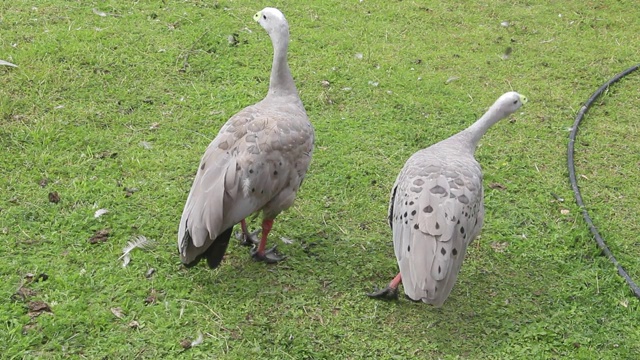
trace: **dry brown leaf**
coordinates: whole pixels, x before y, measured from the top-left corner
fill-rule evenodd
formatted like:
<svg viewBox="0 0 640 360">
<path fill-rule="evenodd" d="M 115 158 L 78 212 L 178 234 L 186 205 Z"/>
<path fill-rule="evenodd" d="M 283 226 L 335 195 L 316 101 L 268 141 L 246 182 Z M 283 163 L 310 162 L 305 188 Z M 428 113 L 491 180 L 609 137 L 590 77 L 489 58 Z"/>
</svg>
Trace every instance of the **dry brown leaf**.
<svg viewBox="0 0 640 360">
<path fill-rule="evenodd" d="M 37 294 L 36 291 L 28 288 L 22 287 L 20 287 L 14 294 L 11 298 L 14 300 L 19 300 L 24 301 L 28 298 Z"/>
<path fill-rule="evenodd" d="M 52 311 L 49 306 L 49 305 L 42 301 L 30 301 L 27 306 L 28 306 L 28 315 L 31 317 L 35 317 L 45 312 L 52 313 Z"/>
<path fill-rule="evenodd" d="M 122 319 L 124 316 L 123 310 L 119 307 L 114 307 L 116 308 L 110 308 L 110 310 L 114 316 L 115 316 L 120 319 Z"/>
<path fill-rule="evenodd" d="M 150 291 L 150 295 L 144 300 L 144 303 L 147 305 L 155 303 L 157 299 L 157 293 L 155 289 L 151 289 Z"/>
<path fill-rule="evenodd" d="M 116 152 L 106 151 L 102 151 L 102 152 L 95 154 L 94 157 L 98 159 L 110 158 L 114 158 L 117 157 L 118 153 Z"/>
<path fill-rule="evenodd" d="M 494 182 L 496 183 L 492 183 L 488 186 L 492 189 L 505 190 L 506 190 L 506 186 L 500 183 Z"/>
<path fill-rule="evenodd" d="M 140 328 L 140 325 L 138 321 L 134 320 L 132 321 L 127 325 L 131 328 L 136 329 Z"/>
<path fill-rule="evenodd" d="M 204 339 L 202 333 L 199 333 L 197 338 L 196 339 L 192 341 L 188 339 L 183 339 L 180 343 L 181 345 L 185 350 L 199 345 L 203 342 Z"/>
<path fill-rule="evenodd" d="M 59 203 L 60 199 L 60 197 L 58 193 L 54 191 L 49 193 L 48 196 L 49 201 L 53 203 Z"/>
<path fill-rule="evenodd" d="M 137 188 L 130 188 L 126 187 L 124 188 L 125 192 L 125 197 L 129 197 L 133 195 L 136 192 L 140 190 Z"/>
<path fill-rule="evenodd" d="M 25 335 L 26 335 L 31 331 L 38 328 L 38 325 L 35 323 L 29 323 L 25 325 L 24 325 L 22 329 L 22 334 Z"/>
<path fill-rule="evenodd" d="M 110 234 L 110 229 L 103 229 L 98 231 L 89 239 L 89 243 L 94 244 L 107 241 L 108 238 Z"/>
<path fill-rule="evenodd" d="M 41 273 L 37 275 L 36 275 L 32 273 L 28 273 L 23 277 L 29 282 L 33 282 L 44 281 L 48 280 L 48 276 L 49 277 L 46 273 Z"/>
</svg>

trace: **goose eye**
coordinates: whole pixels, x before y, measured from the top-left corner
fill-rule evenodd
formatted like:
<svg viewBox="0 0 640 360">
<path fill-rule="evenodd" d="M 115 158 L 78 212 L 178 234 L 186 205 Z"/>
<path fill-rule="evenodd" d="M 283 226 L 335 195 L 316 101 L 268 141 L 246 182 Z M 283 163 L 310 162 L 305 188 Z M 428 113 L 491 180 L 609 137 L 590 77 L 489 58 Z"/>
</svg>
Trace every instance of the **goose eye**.
<svg viewBox="0 0 640 360">
<path fill-rule="evenodd" d="M 517 104 L 518 102 L 518 100 L 514 100 L 513 104 Z"/>
<path fill-rule="evenodd" d="M 267 19 L 266 15 L 263 15 L 263 19 L 267 20 L 265 19 Z"/>
</svg>

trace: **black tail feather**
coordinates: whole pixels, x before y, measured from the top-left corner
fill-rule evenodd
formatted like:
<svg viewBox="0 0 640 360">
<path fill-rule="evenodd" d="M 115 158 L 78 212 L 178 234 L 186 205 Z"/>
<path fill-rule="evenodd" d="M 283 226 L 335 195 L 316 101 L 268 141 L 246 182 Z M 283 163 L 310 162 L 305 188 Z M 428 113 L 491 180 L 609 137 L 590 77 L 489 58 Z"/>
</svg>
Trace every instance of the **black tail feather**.
<svg viewBox="0 0 640 360">
<path fill-rule="evenodd" d="M 226 252 L 227 247 L 232 233 L 233 227 L 231 227 L 219 235 L 214 241 L 204 254 L 207 259 L 207 263 L 210 268 L 214 269 L 219 265 L 223 258 Z"/>
<path fill-rule="evenodd" d="M 221 262 L 226 252 L 227 247 L 232 233 L 233 227 L 231 227 L 220 234 L 206 250 L 189 263 L 184 264 L 185 267 L 189 268 L 193 267 L 199 263 L 201 259 L 205 258 L 207 259 L 207 263 L 210 268 L 215 269 Z M 184 236 L 189 239 L 185 239 L 186 243 L 191 244 L 191 237 L 187 231 Z"/>
</svg>

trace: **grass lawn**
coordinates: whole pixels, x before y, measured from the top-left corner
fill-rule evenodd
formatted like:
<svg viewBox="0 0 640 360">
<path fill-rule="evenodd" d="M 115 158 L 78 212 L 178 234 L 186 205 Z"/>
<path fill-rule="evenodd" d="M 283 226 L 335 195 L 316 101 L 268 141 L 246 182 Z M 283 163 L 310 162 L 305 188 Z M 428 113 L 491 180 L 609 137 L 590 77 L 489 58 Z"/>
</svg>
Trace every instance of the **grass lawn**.
<svg viewBox="0 0 640 360">
<path fill-rule="evenodd" d="M 595 244 L 574 201 L 566 170 L 567 131 L 583 102 L 604 81 L 640 60 L 640 12 L 635 1 L 496 1 L 440 2 L 363 0 L 273 1 L 17 1 L 0 2 L 0 58 L 20 67 L 0 66 L 0 252 L 0 341 L 3 358 L 85 358 L 356 359 L 363 358 L 520 359 L 635 359 L 640 351 L 639 303 Z M 294 207 L 277 217 L 269 244 L 277 244 L 288 260 L 273 266 L 252 262 L 247 249 L 233 242 L 222 265 L 212 272 L 203 264 L 187 271 L 179 262 L 176 246 L 178 222 L 201 155 L 222 124 L 238 110 L 263 98 L 268 86 L 272 49 L 268 36 L 251 17 L 266 5 L 281 8 L 291 26 L 290 66 L 318 139 L 310 170 Z M 441 310 L 404 300 L 379 303 L 363 294 L 388 282 L 397 270 L 386 214 L 389 192 L 399 170 L 411 154 L 467 127 L 501 94 L 512 89 L 528 96 L 530 102 L 511 118 L 491 128 L 475 154 L 485 170 L 485 224 L 481 237 L 472 245 L 453 292 Z M 639 202 L 637 192 L 640 175 L 640 75 L 637 71 L 614 86 L 585 117 L 576 146 L 576 167 L 587 206 L 612 250 L 636 281 L 640 281 Z M 134 250 L 127 268 L 119 259 L 123 246 L 140 234 L 158 244 L 148 251 Z M 200 335 L 203 343 L 185 351 L 180 342 Z M 89 239 L 108 228 L 108 235 L 92 244 Z M 96 218 L 98 208 L 109 212 Z"/>
</svg>

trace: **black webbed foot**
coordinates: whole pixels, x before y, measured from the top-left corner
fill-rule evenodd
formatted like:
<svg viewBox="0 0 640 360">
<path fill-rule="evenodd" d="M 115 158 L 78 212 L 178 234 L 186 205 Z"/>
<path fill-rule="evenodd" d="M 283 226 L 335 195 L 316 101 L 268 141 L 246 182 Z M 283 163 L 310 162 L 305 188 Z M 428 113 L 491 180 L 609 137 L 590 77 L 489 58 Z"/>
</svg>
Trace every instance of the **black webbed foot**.
<svg viewBox="0 0 640 360">
<path fill-rule="evenodd" d="M 372 298 L 378 299 L 381 300 L 397 300 L 398 298 L 398 288 L 392 288 L 388 286 L 386 288 L 380 289 L 376 288 L 373 293 L 367 293 L 366 295 Z"/>
<path fill-rule="evenodd" d="M 251 249 L 250 253 L 253 259 L 257 261 L 262 261 L 266 263 L 276 263 L 285 260 L 286 256 L 279 255 L 276 250 L 276 246 L 264 251 L 263 255 L 259 253 L 256 246 Z"/>
<path fill-rule="evenodd" d="M 240 241 L 240 245 L 247 246 L 252 246 L 256 245 L 260 243 L 260 240 L 257 235 L 261 232 L 261 229 L 258 229 L 253 232 L 246 234 L 245 233 L 241 231 L 236 233 L 236 238 Z"/>
</svg>

